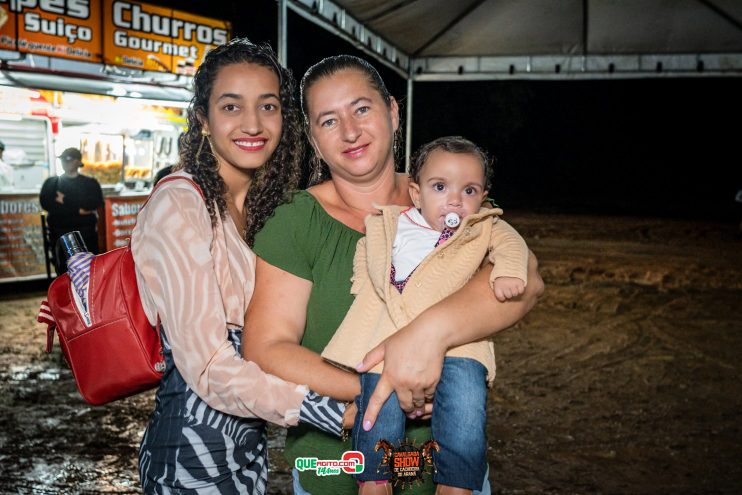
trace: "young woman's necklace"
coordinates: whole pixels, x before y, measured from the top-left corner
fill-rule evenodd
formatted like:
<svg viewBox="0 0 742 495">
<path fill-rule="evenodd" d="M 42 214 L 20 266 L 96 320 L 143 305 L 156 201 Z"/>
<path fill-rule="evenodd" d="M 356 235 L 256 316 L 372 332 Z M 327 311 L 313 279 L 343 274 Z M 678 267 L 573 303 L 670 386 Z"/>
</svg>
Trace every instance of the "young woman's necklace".
<svg viewBox="0 0 742 495">
<path fill-rule="evenodd" d="M 231 197 L 227 197 L 227 204 L 230 215 L 238 231 L 243 239 L 246 237 L 247 210 L 245 208 L 241 214 L 234 204 Z"/>
</svg>

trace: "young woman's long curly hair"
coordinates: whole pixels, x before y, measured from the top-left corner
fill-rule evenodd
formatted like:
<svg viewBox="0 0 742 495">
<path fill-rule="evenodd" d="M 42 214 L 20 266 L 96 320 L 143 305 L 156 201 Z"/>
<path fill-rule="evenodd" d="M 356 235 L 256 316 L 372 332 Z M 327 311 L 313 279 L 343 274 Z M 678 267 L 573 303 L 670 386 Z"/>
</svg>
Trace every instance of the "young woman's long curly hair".
<svg viewBox="0 0 742 495">
<path fill-rule="evenodd" d="M 274 52 L 268 44 L 255 44 L 244 38 L 236 38 L 209 51 L 195 74 L 193 84 L 194 93 L 187 114 L 188 130 L 180 137 L 180 159 L 178 167 L 193 175 L 194 180 L 202 188 L 212 225 L 216 226 L 218 219 L 225 219 L 228 211 L 226 201 L 227 187 L 218 172 L 219 164 L 211 148 L 209 141 L 202 133 L 202 119 L 207 120 L 209 115 L 209 101 L 215 81 L 222 67 L 240 63 L 252 63 L 267 67 L 274 71 L 279 79 L 282 120 L 282 133 L 279 144 L 267 163 L 257 169 L 246 198 L 244 207 L 248 213 L 245 240 L 252 247 L 255 236 L 280 203 L 288 198 L 288 193 L 298 187 L 300 175 L 300 162 L 303 155 L 304 145 L 300 120 L 300 112 L 294 98 L 295 82 L 290 71 L 280 65 Z"/>
</svg>

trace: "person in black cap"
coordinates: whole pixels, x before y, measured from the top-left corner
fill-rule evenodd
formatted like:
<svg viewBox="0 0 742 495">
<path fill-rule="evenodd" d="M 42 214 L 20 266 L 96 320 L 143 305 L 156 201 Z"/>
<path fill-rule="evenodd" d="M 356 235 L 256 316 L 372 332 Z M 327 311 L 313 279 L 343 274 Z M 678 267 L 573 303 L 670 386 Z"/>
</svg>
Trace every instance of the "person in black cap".
<svg viewBox="0 0 742 495">
<path fill-rule="evenodd" d="M 40 194 L 40 201 L 42 208 L 48 212 L 48 222 L 52 247 L 56 246 L 57 241 L 61 235 L 76 230 L 80 231 L 88 251 L 98 255 L 97 209 L 103 206 L 103 197 L 100 185 L 96 179 L 79 174 L 78 169 L 83 166 L 81 152 L 76 148 L 67 148 L 59 156 L 64 172 L 61 176 L 48 178 L 42 186 Z M 66 272 L 65 264 L 56 262 L 61 256 L 55 256 L 55 267 L 58 275 Z"/>
</svg>

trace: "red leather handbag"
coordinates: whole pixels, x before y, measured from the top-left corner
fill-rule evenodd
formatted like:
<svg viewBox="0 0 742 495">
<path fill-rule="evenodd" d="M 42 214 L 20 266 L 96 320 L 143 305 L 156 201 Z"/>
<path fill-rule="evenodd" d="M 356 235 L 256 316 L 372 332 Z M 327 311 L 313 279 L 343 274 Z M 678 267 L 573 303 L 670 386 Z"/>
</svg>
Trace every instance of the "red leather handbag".
<svg viewBox="0 0 742 495">
<path fill-rule="evenodd" d="M 87 324 L 73 295 L 74 288 L 67 273 L 56 278 L 48 289 L 48 302 L 43 302 L 38 320 L 48 324 L 46 352 L 52 351 L 55 329 L 58 333 L 62 352 L 71 369 L 78 388 L 85 401 L 93 405 L 102 405 L 156 387 L 162 377 L 165 367 L 158 330 L 149 323 L 141 303 L 130 245 L 95 256 L 91 262 L 88 292 L 88 311 L 90 324 Z M 162 179 L 157 186 L 171 180 L 188 180 L 203 195 L 197 184 L 187 177 L 175 176 Z"/>
</svg>

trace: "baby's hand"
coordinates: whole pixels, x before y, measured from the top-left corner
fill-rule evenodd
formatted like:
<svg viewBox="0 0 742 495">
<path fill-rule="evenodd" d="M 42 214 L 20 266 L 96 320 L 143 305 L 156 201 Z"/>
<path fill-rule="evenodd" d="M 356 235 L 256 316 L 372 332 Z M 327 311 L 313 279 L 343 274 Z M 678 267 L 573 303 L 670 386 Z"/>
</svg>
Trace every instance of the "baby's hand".
<svg viewBox="0 0 742 495">
<path fill-rule="evenodd" d="M 501 302 L 505 302 L 507 300 L 520 295 L 524 293 L 525 284 L 521 279 L 513 277 L 499 277 L 494 280 L 494 284 L 493 288 L 497 299 Z"/>
</svg>

